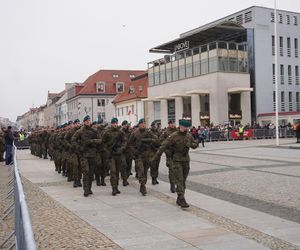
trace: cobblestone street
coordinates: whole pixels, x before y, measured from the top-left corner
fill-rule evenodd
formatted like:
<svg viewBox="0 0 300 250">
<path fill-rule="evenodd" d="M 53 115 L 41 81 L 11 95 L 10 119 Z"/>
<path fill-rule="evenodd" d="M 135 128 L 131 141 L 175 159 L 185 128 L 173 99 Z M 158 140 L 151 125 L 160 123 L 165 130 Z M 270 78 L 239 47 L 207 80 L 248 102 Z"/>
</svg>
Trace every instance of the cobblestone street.
<svg viewBox="0 0 300 250">
<path fill-rule="evenodd" d="M 200 249 L 300 249 L 300 163 L 299 150 L 293 140 L 284 140 L 279 148 L 274 147 L 274 140 L 262 140 L 260 141 L 244 141 L 207 143 L 205 148 L 201 148 L 191 152 L 191 168 L 187 183 L 186 199 L 192 207 L 185 210 L 179 209 L 175 203 L 176 195 L 170 193 L 164 156 L 161 161 L 159 185 L 153 186 L 148 182 L 148 194 L 145 198 L 138 193 L 138 182 L 131 176 L 129 187 L 120 186 L 121 194 L 116 197 L 111 196 L 111 186 L 101 187 L 93 186 L 94 196 L 83 198 L 82 189 L 74 188 L 65 178 L 55 172 L 53 163 L 48 160 L 42 160 L 30 155 L 28 151 L 18 151 L 18 160 L 37 243 L 38 249 Z"/>
</svg>

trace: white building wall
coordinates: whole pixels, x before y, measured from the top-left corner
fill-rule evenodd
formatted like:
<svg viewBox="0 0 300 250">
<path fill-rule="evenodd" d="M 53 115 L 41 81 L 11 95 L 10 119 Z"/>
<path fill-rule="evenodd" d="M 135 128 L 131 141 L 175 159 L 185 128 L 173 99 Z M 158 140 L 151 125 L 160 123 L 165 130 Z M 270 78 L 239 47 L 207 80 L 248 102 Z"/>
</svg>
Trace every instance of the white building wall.
<svg viewBox="0 0 300 250">
<path fill-rule="evenodd" d="M 128 101 L 116 104 L 115 107 L 115 115 L 118 119 L 120 125 L 125 119 L 133 125 L 136 125 L 140 119 L 145 117 L 144 107 L 144 103 L 140 100 L 131 100 L 133 101 Z"/>
</svg>

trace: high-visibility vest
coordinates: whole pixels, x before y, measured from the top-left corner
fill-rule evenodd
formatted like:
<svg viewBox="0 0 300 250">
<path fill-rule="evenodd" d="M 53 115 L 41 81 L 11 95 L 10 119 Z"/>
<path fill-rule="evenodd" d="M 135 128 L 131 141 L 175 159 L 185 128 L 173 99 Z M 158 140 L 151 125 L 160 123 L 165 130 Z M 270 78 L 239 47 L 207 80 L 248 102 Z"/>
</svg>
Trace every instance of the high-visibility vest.
<svg viewBox="0 0 300 250">
<path fill-rule="evenodd" d="M 19 135 L 19 139 L 20 141 L 24 141 L 25 137 L 25 135 L 21 133 Z"/>
<path fill-rule="evenodd" d="M 244 128 L 243 127 L 239 127 L 239 133 L 243 133 L 244 132 Z"/>
</svg>

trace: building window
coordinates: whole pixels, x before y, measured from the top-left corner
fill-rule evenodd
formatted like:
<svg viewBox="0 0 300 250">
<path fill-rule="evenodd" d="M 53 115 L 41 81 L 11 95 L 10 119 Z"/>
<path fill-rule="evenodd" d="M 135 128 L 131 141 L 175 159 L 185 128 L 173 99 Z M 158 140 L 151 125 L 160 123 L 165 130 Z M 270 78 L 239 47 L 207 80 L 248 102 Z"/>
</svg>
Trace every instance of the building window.
<svg viewBox="0 0 300 250">
<path fill-rule="evenodd" d="M 272 64 L 272 80 L 274 85 L 275 83 L 275 77 L 276 79 L 275 72 L 275 64 Z"/>
<path fill-rule="evenodd" d="M 105 83 L 103 82 L 98 82 L 96 83 L 97 93 L 104 93 L 105 91 Z"/>
<path fill-rule="evenodd" d="M 300 105 L 299 92 L 296 92 L 296 111 L 300 111 Z"/>
<path fill-rule="evenodd" d="M 243 15 L 242 14 L 237 16 L 236 17 L 236 22 L 239 24 L 243 24 Z"/>
<path fill-rule="evenodd" d="M 281 91 L 281 111 L 284 112 L 285 110 L 285 102 L 284 91 Z"/>
<path fill-rule="evenodd" d="M 292 83 L 292 69 L 291 65 L 288 65 L 288 84 L 291 85 Z"/>
<path fill-rule="evenodd" d="M 290 37 L 287 37 L 287 56 L 290 57 L 291 57 L 291 41 Z"/>
<path fill-rule="evenodd" d="M 295 37 L 294 42 L 295 56 L 297 59 L 298 57 L 298 39 L 296 38 Z"/>
<path fill-rule="evenodd" d="M 283 19 L 282 14 L 278 14 L 278 21 L 281 25 L 283 23 Z"/>
<path fill-rule="evenodd" d="M 129 93 L 134 93 L 135 91 L 134 86 L 132 84 L 129 88 Z"/>
<path fill-rule="evenodd" d="M 106 120 L 106 116 L 105 112 L 98 112 L 97 114 L 97 118 L 100 119 Z"/>
<path fill-rule="evenodd" d="M 290 25 L 290 16 L 288 15 L 286 15 L 286 24 L 289 25 Z"/>
<path fill-rule="evenodd" d="M 279 47 L 280 56 L 283 56 L 283 37 L 280 36 L 279 39 L 279 46 L 280 48 Z"/>
<path fill-rule="evenodd" d="M 100 107 L 104 107 L 105 105 L 105 99 L 98 99 L 97 102 L 97 106 Z"/>
<path fill-rule="evenodd" d="M 275 38 L 272 34 L 272 55 L 275 55 Z"/>
<path fill-rule="evenodd" d="M 112 77 L 114 78 L 118 78 L 120 76 L 117 74 L 113 74 Z"/>
<path fill-rule="evenodd" d="M 274 90 L 273 92 L 273 111 L 277 110 L 276 109 L 276 94 Z"/>
<path fill-rule="evenodd" d="M 298 25 L 297 16 L 293 16 L 293 23 L 296 27 Z"/>
<path fill-rule="evenodd" d="M 295 75 L 296 85 L 299 85 L 299 66 L 297 66 L 299 65 L 295 66 Z"/>
<path fill-rule="evenodd" d="M 270 21 L 273 22 L 275 21 L 275 16 L 273 12 L 271 12 L 271 16 Z"/>
<path fill-rule="evenodd" d="M 134 111 L 135 106 L 133 105 L 131 105 L 131 114 L 135 114 L 135 109 Z"/>
<path fill-rule="evenodd" d="M 116 91 L 117 93 L 121 93 L 124 92 L 124 83 L 120 82 L 116 83 Z"/>
<path fill-rule="evenodd" d="M 129 76 L 130 78 L 134 78 L 136 76 L 134 74 L 130 74 Z"/>
<path fill-rule="evenodd" d="M 293 111 L 292 97 L 292 92 L 289 92 L 289 111 Z"/>
<path fill-rule="evenodd" d="M 248 12 L 246 12 L 245 15 L 245 23 L 253 21 L 252 20 L 252 12 L 250 11 Z"/>
<path fill-rule="evenodd" d="M 281 64 L 280 67 L 280 80 L 281 84 L 284 84 L 284 65 Z"/>
</svg>

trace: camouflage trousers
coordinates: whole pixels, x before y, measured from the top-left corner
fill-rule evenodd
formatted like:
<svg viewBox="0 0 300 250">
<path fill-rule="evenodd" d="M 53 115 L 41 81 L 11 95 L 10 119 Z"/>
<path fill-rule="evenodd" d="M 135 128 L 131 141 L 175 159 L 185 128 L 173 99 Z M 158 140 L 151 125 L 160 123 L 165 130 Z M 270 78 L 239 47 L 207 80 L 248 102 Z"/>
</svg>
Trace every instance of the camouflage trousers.
<svg viewBox="0 0 300 250">
<path fill-rule="evenodd" d="M 94 171 L 95 173 L 95 177 L 96 179 L 100 178 L 100 176 L 104 178 L 106 177 L 108 170 L 108 162 L 107 157 L 105 153 L 106 152 L 97 152 L 95 159 L 95 167 Z"/>
<path fill-rule="evenodd" d="M 0 162 L 3 161 L 4 161 L 3 155 L 4 153 L 4 148 L 0 148 Z"/>
<path fill-rule="evenodd" d="M 190 165 L 189 161 L 174 161 L 173 159 L 173 166 L 174 174 L 175 178 L 176 190 L 178 197 L 184 197 L 186 185 L 186 181 L 190 168 L 189 163 Z"/>
<path fill-rule="evenodd" d="M 127 174 L 125 168 L 125 159 L 124 155 L 113 155 L 108 159 L 108 163 L 110 167 L 110 178 L 111 186 L 113 187 L 117 187 L 119 183 L 119 178 L 121 172 L 121 177 L 124 181 L 125 178 L 127 181 Z"/>
<path fill-rule="evenodd" d="M 80 166 L 79 158 L 77 154 L 75 153 L 70 153 L 69 158 L 69 167 L 72 174 L 73 179 L 76 180 L 80 180 L 82 176 L 82 172 Z"/>
<path fill-rule="evenodd" d="M 91 191 L 92 184 L 93 178 L 94 173 L 95 163 L 94 157 L 80 157 L 80 165 L 82 170 L 83 178 L 83 188 L 84 192 L 88 192 Z"/>
<path fill-rule="evenodd" d="M 44 144 L 42 144 L 42 154 L 44 159 L 47 159 L 48 153 L 48 147 Z"/>
<path fill-rule="evenodd" d="M 161 158 L 159 156 L 159 159 L 158 159 L 152 163 L 150 170 L 150 173 L 151 177 L 156 179 L 158 176 L 159 170 L 159 166 Z"/>
<path fill-rule="evenodd" d="M 151 156 L 145 157 L 147 156 L 144 156 L 137 158 L 135 161 L 137 173 L 137 175 L 139 182 L 141 185 L 145 185 L 147 182 L 148 169 L 151 168 Z"/>
<path fill-rule="evenodd" d="M 175 185 L 175 176 L 174 172 L 173 161 L 171 156 L 166 155 L 166 166 L 168 167 L 169 171 L 169 181 L 171 185 Z"/>
<path fill-rule="evenodd" d="M 127 179 L 130 176 L 132 168 L 132 161 L 133 161 L 132 157 L 130 153 L 125 153 L 124 158 L 125 156 L 125 170 L 127 175 Z"/>
</svg>

